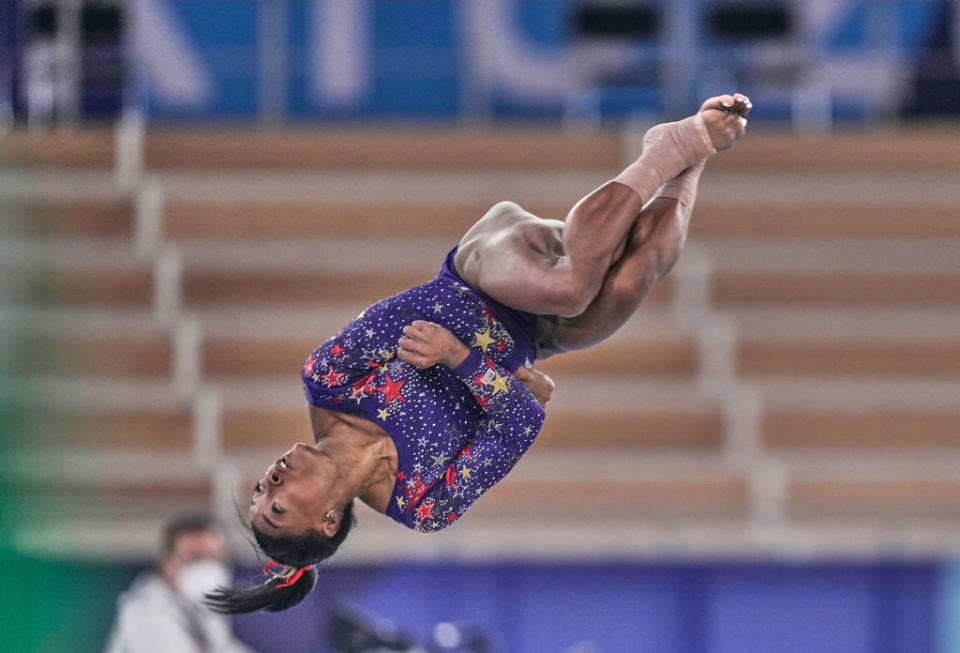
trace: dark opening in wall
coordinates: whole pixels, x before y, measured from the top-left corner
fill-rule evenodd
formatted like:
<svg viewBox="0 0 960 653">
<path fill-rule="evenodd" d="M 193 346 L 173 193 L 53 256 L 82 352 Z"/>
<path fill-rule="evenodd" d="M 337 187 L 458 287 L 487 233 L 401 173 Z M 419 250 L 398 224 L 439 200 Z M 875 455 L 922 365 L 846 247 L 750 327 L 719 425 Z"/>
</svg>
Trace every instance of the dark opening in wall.
<svg viewBox="0 0 960 653">
<path fill-rule="evenodd" d="M 574 14 L 574 28 L 578 35 L 597 38 L 636 39 L 657 36 L 661 27 L 661 14 L 656 8 L 648 5 L 633 5 L 629 6 L 600 4 L 585 4 L 578 7 Z"/>
</svg>

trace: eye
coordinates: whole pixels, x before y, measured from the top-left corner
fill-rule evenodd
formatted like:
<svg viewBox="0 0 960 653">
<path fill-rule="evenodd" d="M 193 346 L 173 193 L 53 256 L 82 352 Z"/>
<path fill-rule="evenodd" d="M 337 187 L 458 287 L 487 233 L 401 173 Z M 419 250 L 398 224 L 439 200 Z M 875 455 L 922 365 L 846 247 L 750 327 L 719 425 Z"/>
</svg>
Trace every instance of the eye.
<svg viewBox="0 0 960 653">
<path fill-rule="evenodd" d="M 280 509 L 278 505 L 274 503 L 271 507 L 271 511 L 276 514 L 284 514 L 285 512 L 284 510 Z"/>
<path fill-rule="evenodd" d="M 257 482 L 254 487 L 254 493 L 258 493 L 263 491 L 262 483 L 258 482 Z"/>
</svg>

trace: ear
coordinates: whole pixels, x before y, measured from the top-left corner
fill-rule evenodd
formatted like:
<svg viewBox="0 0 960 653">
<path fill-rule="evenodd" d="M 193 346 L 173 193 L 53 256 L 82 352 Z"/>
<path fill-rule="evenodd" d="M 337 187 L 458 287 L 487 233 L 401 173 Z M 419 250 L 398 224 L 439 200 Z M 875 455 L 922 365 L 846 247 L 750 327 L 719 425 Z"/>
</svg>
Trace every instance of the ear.
<svg viewBox="0 0 960 653">
<path fill-rule="evenodd" d="M 328 537 L 333 537 L 338 532 L 341 521 L 341 515 L 336 512 L 331 510 L 325 515 L 320 529 L 322 533 Z"/>
</svg>

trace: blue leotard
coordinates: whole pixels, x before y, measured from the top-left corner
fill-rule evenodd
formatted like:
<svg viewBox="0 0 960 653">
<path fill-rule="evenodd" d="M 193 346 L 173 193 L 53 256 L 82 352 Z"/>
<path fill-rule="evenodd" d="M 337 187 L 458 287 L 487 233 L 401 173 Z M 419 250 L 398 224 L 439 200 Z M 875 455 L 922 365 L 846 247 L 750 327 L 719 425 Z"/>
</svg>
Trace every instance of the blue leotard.
<svg viewBox="0 0 960 653">
<path fill-rule="evenodd" d="M 522 365 L 531 366 L 535 358 L 533 333 L 536 316 L 506 307 L 467 285 L 452 266 L 456 248 L 449 253 L 437 278 L 371 305 L 309 356 L 302 371 L 307 400 L 317 406 L 362 416 L 383 428 L 395 442 L 398 453 L 398 474 L 387 515 L 421 532 L 437 531 L 456 521 L 483 493 L 502 479 L 525 453 L 541 429 L 545 414 L 530 391 L 510 373 Z M 424 371 L 395 357 L 403 327 L 420 318 L 444 326 L 472 349 L 462 365 L 452 370 L 438 364 Z"/>
</svg>

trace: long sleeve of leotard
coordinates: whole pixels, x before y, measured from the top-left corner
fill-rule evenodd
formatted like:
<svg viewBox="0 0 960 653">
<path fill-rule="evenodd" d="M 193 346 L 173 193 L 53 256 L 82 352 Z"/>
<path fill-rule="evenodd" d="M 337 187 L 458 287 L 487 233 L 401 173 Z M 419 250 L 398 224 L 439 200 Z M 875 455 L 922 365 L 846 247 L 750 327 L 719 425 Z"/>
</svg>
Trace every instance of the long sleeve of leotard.
<svg viewBox="0 0 960 653">
<path fill-rule="evenodd" d="M 545 417 L 544 411 L 530 390 L 512 374 L 475 349 L 471 349 L 466 359 L 452 371 L 472 392 L 477 402 L 487 414 L 491 424 L 498 426 L 492 431 L 497 434 L 487 439 L 497 442 L 505 451 L 513 453 L 518 459 L 532 443 L 531 428 L 534 436 L 538 433 Z"/>
<path fill-rule="evenodd" d="M 467 358 L 452 371 L 470 390 L 477 403 L 487 415 L 484 427 L 474 440 L 447 459 L 440 455 L 434 458 L 434 469 L 445 469 L 433 485 L 414 506 L 406 506 L 413 523 L 409 524 L 419 530 L 429 532 L 439 530 L 456 521 L 480 496 L 503 478 L 513 467 L 534 441 L 544 422 L 545 413 L 530 390 L 512 374 L 473 348 Z"/>
</svg>

